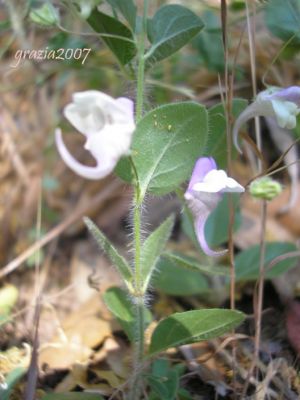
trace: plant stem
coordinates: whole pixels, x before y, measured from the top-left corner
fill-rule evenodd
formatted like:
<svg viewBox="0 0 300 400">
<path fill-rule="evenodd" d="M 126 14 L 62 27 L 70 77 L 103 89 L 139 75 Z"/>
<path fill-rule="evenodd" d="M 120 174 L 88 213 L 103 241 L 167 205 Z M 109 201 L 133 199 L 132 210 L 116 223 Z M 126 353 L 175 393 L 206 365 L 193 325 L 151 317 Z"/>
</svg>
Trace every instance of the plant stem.
<svg viewBox="0 0 300 400">
<path fill-rule="evenodd" d="M 138 43 L 139 43 L 138 50 L 138 62 L 137 81 L 137 85 L 136 108 L 136 121 L 137 123 L 141 120 L 143 110 L 144 90 L 145 68 L 145 38 L 147 30 L 147 24 L 148 4 L 148 0 L 144 0 L 143 19 L 143 24 Z"/>
<path fill-rule="evenodd" d="M 130 388 L 128 396 L 128 400 L 140 400 L 142 388 L 141 371 L 143 367 L 144 349 L 144 298 L 145 294 L 143 288 L 143 278 L 141 268 L 141 247 L 142 243 L 141 236 L 141 211 L 143 199 L 141 196 L 138 178 L 135 168 L 134 170 L 136 176 L 135 189 L 133 221 L 134 243 L 134 289 L 133 298 L 135 314 L 135 326 L 136 328 L 134 346 L 133 369 L 133 373 L 130 384 Z M 145 59 L 144 55 L 145 49 L 145 42 L 146 26 L 148 10 L 148 0 L 144 0 L 143 19 L 143 24 L 138 43 L 138 59 L 137 82 L 136 113 L 136 123 L 138 123 L 142 117 L 143 110 L 144 92 L 145 66 Z"/>
<path fill-rule="evenodd" d="M 141 296 L 140 295 L 140 292 L 142 289 L 141 264 L 141 209 L 138 198 L 138 193 L 136 193 L 135 200 L 136 202 L 134 210 L 134 231 L 135 253 L 135 288 L 137 297 Z"/>
<path fill-rule="evenodd" d="M 136 332 L 134 353 L 133 362 L 133 373 L 131 381 L 129 395 L 127 400 L 139 400 L 141 395 L 142 387 L 142 383 L 141 374 L 143 367 L 144 343 L 144 300 L 142 296 L 140 297 L 136 297 L 135 311 L 136 313 L 135 317 L 136 319 Z"/>
<path fill-rule="evenodd" d="M 225 98 L 222 97 L 226 122 L 226 132 L 227 154 L 227 167 L 229 176 L 231 176 L 232 170 L 232 126 L 232 79 L 230 79 L 229 68 L 228 36 L 227 4 L 226 0 L 221 0 L 221 11 L 222 33 L 222 39 L 224 52 L 225 74 L 224 72 L 225 88 Z M 229 207 L 228 245 L 230 266 L 230 308 L 235 310 L 235 276 L 234 253 L 233 229 L 235 216 L 233 207 L 232 194 L 228 193 Z M 236 346 L 234 343 L 232 350 L 232 358 L 233 384 L 234 390 L 236 385 L 235 367 L 236 361 Z M 235 332 L 233 328 L 232 332 L 233 336 Z"/>
<path fill-rule="evenodd" d="M 261 220 L 260 247 L 259 274 L 258 284 L 257 289 L 257 295 L 254 294 L 254 300 L 255 328 L 254 353 L 253 359 L 246 379 L 245 384 L 243 389 L 242 398 L 245 398 L 251 377 L 258 360 L 259 356 L 259 352 L 261 336 L 261 328 L 262 314 L 263 302 L 264 290 L 265 268 L 265 255 L 266 243 L 265 239 L 267 216 L 267 201 L 263 199 L 261 206 Z"/>
<path fill-rule="evenodd" d="M 136 111 L 136 122 L 139 122 L 142 116 L 143 108 L 144 85 L 144 68 L 145 64 L 144 55 L 144 41 L 142 38 L 142 44 L 140 44 L 139 52 L 142 51 L 141 56 L 139 56 L 139 60 L 137 78 L 137 92 Z"/>
<path fill-rule="evenodd" d="M 261 333 L 262 307 L 263 309 L 263 294 L 265 274 L 265 251 L 266 247 L 265 236 L 266 231 L 267 209 L 267 201 L 263 199 L 261 207 L 261 216 L 262 224 L 261 228 L 260 247 L 259 275 L 258 285 L 257 292 L 257 309 L 255 313 L 256 315 L 255 343 L 254 361 L 258 359 L 260 343 Z"/>
<path fill-rule="evenodd" d="M 128 400 L 137 400 L 140 398 L 141 388 L 141 378 L 140 374 L 143 366 L 144 346 L 144 303 L 143 280 L 141 272 L 141 200 L 139 196 L 139 189 L 136 185 L 135 196 L 135 202 L 133 218 L 134 240 L 134 251 L 135 249 L 134 260 L 135 272 L 134 279 L 134 289 L 133 298 L 135 314 L 135 332 L 134 345 L 133 368 L 133 373 L 130 385 L 130 388 Z"/>
</svg>

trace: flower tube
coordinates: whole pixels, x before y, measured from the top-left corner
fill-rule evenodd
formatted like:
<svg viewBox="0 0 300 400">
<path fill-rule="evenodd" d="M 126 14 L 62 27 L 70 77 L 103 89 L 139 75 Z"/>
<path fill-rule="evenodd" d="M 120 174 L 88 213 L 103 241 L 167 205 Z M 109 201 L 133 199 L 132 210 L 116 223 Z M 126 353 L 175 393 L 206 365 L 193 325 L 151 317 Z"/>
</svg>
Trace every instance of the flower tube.
<svg viewBox="0 0 300 400">
<path fill-rule="evenodd" d="M 207 219 L 211 213 L 217 206 L 222 197 L 223 193 L 230 192 L 236 192 L 241 193 L 246 190 L 237 182 L 228 176 L 224 170 L 218 170 L 214 159 L 210 157 L 202 157 L 197 160 L 187 189 L 184 196 L 193 215 L 195 232 L 199 243 L 204 253 L 209 256 L 220 256 L 226 253 L 227 250 L 217 252 L 210 249 L 205 238 L 205 226 Z"/>
</svg>

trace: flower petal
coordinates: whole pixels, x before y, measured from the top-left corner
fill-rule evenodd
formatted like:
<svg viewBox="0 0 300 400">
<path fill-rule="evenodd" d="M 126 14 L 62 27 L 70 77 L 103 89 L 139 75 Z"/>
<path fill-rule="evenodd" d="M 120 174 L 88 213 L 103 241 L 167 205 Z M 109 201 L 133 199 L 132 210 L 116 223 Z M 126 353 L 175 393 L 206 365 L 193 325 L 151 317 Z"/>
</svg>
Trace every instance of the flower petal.
<svg viewBox="0 0 300 400">
<path fill-rule="evenodd" d="M 237 182 L 233 179 L 228 177 L 224 170 L 216 170 L 214 169 L 207 173 L 202 182 L 198 182 L 191 188 L 196 192 L 216 193 L 233 192 L 238 192 L 240 193 L 246 190 Z"/>
<path fill-rule="evenodd" d="M 105 166 L 99 164 L 95 167 L 91 167 L 83 165 L 76 160 L 70 153 L 63 142 L 61 130 L 56 128 L 55 134 L 55 138 L 57 147 L 60 154 L 65 163 L 76 173 L 81 176 L 88 179 L 97 180 L 103 178 L 111 173 L 115 167 L 115 163 L 110 164 Z"/>
<path fill-rule="evenodd" d="M 271 95 L 274 98 L 279 98 L 279 99 L 295 103 L 296 105 L 300 106 L 300 87 L 298 86 L 291 86 L 291 87 L 280 89 Z"/>
<path fill-rule="evenodd" d="M 238 143 L 238 134 L 240 129 L 248 120 L 259 116 L 270 117 L 275 117 L 279 126 L 283 128 L 292 129 L 296 126 L 296 116 L 300 111 L 300 87 L 295 86 L 282 89 L 277 87 L 270 87 L 258 94 L 254 102 L 247 107 L 239 116 L 235 122 L 233 129 L 233 141 L 235 146 L 241 154 L 241 150 Z"/>
<path fill-rule="evenodd" d="M 127 111 L 129 118 L 130 116 L 133 120 L 134 118 L 134 102 L 130 99 L 125 97 L 121 97 L 116 99 L 116 102 L 122 106 Z"/>
<path fill-rule="evenodd" d="M 205 176 L 206 175 L 212 170 L 217 168 L 216 164 L 213 158 L 211 157 L 201 157 L 196 161 L 192 174 L 186 193 L 187 193 L 194 188 L 193 187 L 197 182 L 201 182 Z"/>
<path fill-rule="evenodd" d="M 296 116 L 298 112 L 297 111 L 298 109 L 296 104 L 292 102 L 272 99 L 271 101 L 274 111 L 275 115 L 278 125 L 282 128 L 286 128 L 291 129 L 295 128 L 296 124 Z"/>
<path fill-rule="evenodd" d="M 129 123 L 134 125 L 133 101 L 124 97 L 123 98 L 115 99 L 104 93 L 92 90 L 90 91 L 79 92 L 73 94 L 73 102 L 64 108 L 64 115 L 76 129 L 87 137 L 91 134 L 98 132 L 107 124 L 113 124 L 117 123 L 121 124 L 125 124 Z"/>
<path fill-rule="evenodd" d="M 105 116 L 100 108 L 96 106 L 92 106 L 85 104 L 80 105 L 72 103 L 67 105 L 64 109 L 64 115 L 75 128 L 81 133 L 87 137 L 92 134 L 101 131 L 105 124 Z"/>
<path fill-rule="evenodd" d="M 238 193 L 242 193 L 245 192 L 245 188 L 232 178 L 228 177 L 227 176 L 226 184 L 226 188 L 222 192 Z"/>
</svg>

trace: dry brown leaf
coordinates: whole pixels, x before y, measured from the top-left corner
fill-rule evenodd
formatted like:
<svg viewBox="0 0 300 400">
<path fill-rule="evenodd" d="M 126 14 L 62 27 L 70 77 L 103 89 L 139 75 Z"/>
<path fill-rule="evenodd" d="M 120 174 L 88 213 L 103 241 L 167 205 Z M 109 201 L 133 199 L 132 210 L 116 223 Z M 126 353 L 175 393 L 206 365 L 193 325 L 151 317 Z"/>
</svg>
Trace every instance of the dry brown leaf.
<svg viewBox="0 0 300 400">
<path fill-rule="evenodd" d="M 96 352 L 93 358 L 93 364 L 97 364 L 96 365 L 93 370 L 97 371 L 97 365 L 105 361 L 106 363 L 111 369 L 118 377 L 124 378 L 128 377 L 131 372 L 131 355 L 130 348 L 124 343 L 120 340 L 117 341 L 115 338 L 107 338 L 104 343 L 100 350 Z M 99 368 L 101 369 L 101 364 Z"/>
<path fill-rule="evenodd" d="M 50 342 L 43 345 L 40 350 L 39 361 L 39 365 L 47 364 L 50 368 L 61 369 L 70 368 L 76 362 L 84 362 L 88 360 L 93 353 L 91 349 L 101 344 L 105 339 L 111 335 L 111 330 L 110 315 L 97 294 L 83 304 L 64 321 L 61 325 L 60 335 L 56 335 Z"/>
<path fill-rule="evenodd" d="M 79 362 L 84 362 L 88 360 L 92 353 L 91 349 L 79 343 L 73 342 L 69 342 L 57 341 L 48 344 L 39 349 L 39 365 L 41 369 L 45 365 L 52 369 L 69 369 L 74 363 Z"/>
<path fill-rule="evenodd" d="M 109 384 L 103 383 L 90 383 L 88 379 L 88 368 L 86 363 L 77 363 L 72 366 L 70 373 L 57 385 L 55 389 L 55 393 L 59 393 L 68 392 L 75 388 L 77 385 L 84 389 L 94 390 L 98 393 L 104 395 L 109 395 L 112 393 L 112 389 Z"/>
</svg>

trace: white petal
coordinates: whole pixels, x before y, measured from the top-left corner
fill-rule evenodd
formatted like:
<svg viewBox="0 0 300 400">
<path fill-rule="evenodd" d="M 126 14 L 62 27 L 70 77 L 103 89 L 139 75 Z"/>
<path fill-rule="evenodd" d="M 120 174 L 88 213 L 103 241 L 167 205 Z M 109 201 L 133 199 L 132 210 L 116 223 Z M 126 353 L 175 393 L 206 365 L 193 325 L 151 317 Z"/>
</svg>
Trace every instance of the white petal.
<svg viewBox="0 0 300 400">
<path fill-rule="evenodd" d="M 116 123 L 125 124 L 129 123 L 134 124 L 133 102 L 130 99 L 124 98 L 115 99 L 104 93 L 97 91 L 85 91 L 73 94 L 73 102 L 65 107 L 64 112 L 65 116 L 74 127 L 86 136 L 94 133 L 102 129 L 105 124 L 112 124 Z"/>
<path fill-rule="evenodd" d="M 196 183 L 193 187 L 192 190 L 197 192 L 214 193 L 219 193 L 224 187 L 223 183 L 221 182 L 198 182 L 200 183 Z"/>
<path fill-rule="evenodd" d="M 199 182 L 194 185 L 192 189 L 197 192 L 215 193 L 224 192 L 243 192 L 244 188 L 237 182 L 233 179 L 228 177 L 224 170 L 212 170 L 204 177 L 203 182 Z"/>
<path fill-rule="evenodd" d="M 226 186 L 225 190 L 222 191 L 225 192 L 235 192 L 240 193 L 245 192 L 245 188 L 242 186 L 236 181 L 232 178 L 228 177 L 226 181 Z"/>
<path fill-rule="evenodd" d="M 273 100 L 271 101 L 274 111 L 275 115 L 278 125 L 282 128 L 286 128 L 291 129 L 295 128 L 296 124 L 296 120 L 295 115 L 297 115 L 297 112 L 298 108 L 296 104 L 291 102 L 284 101 L 278 100 Z"/>
<path fill-rule="evenodd" d="M 66 147 L 63 141 L 61 131 L 60 129 L 56 129 L 55 134 L 55 138 L 57 147 L 60 154 L 65 163 L 76 173 L 84 178 L 96 180 L 103 178 L 111 173 L 115 167 L 115 163 L 108 164 L 103 167 L 100 163 L 95 167 L 91 167 L 85 166 L 78 162 L 70 153 Z"/>
<path fill-rule="evenodd" d="M 91 152 L 94 157 L 98 160 L 111 159 L 115 160 L 120 158 L 120 157 L 129 153 L 132 135 L 134 131 L 135 126 L 130 124 L 124 125 L 116 124 L 111 125 L 106 125 L 101 131 L 89 136 L 85 145 L 85 148 Z"/>
<path fill-rule="evenodd" d="M 204 177 L 202 182 L 199 182 L 194 185 L 192 189 L 196 191 L 211 193 L 217 193 L 221 191 L 225 186 L 225 184 L 227 176 L 225 172 L 226 171 L 213 169 L 214 170 L 209 171 Z"/>
<path fill-rule="evenodd" d="M 72 99 L 73 97 L 73 102 L 78 105 L 81 106 L 88 104 L 93 104 L 97 103 L 99 106 L 103 107 L 107 104 L 113 104 L 115 101 L 115 99 L 105 93 L 99 91 L 93 90 L 89 90 L 87 91 L 77 92 L 73 94 Z"/>
<path fill-rule="evenodd" d="M 102 110 L 97 105 L 93 104 L 84 104 L 80 105 L 72 103 L 66 106 L 64 110 L 64 115 L 75 128 L 80 132 L 86 136 L 88 136 L 102 129 L 106 123 L 104 114 Z"/>
</svg>

